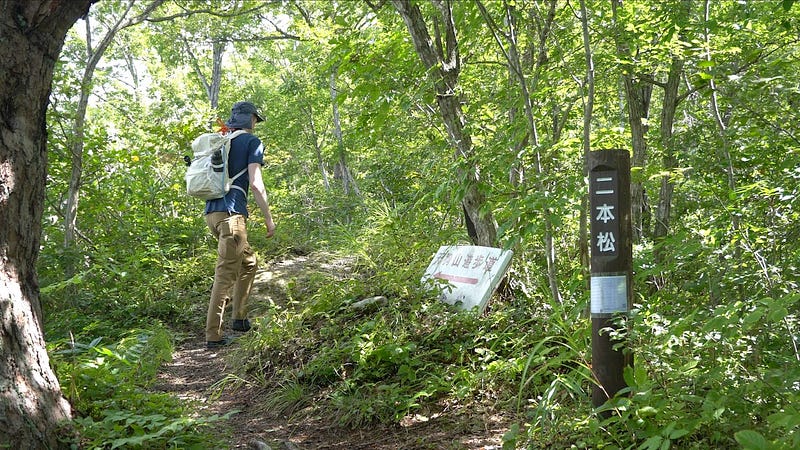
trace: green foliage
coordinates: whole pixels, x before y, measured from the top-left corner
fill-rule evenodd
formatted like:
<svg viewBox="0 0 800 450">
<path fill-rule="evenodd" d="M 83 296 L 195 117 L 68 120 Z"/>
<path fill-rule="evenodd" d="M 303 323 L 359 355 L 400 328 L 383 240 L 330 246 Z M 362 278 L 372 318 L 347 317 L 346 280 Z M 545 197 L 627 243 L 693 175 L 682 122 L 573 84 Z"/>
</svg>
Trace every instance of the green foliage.
<svg viewBox="0 0 800 450">
<path fill-rule="evenodd" d="M 69 399 L 78 411 L 89 411 L 123 385 L 133 386 L 150 384 L 155 378 L 156 372 L 161 362 L 171 359 L 172 346 L 170 336 L 165 329 L 155 329 L 151 331 L 136 330 L 129 333 L 111 348 L 100 346 L 101 338 L 96 338 L 88 344 L 72 341 L 55 342 L 56 348 L 68 345 L 68 349 L 56 350 L 53 363 Z"/>
<path fill-rule="evenodd" d="M 224 445 L 209 431 L 221 420 L 228 420 L 232 412 L 221 417 L 215 415 L 205 418 L 195 418 L 180 416 L 172 418 L 156 413 L 149 415 L 116 410 L 103 411 L 103 420 L 95 421 L 90 417 L 78 419 L 74 422 L 82 428 L 86 439 L 85 448 L 133 448 L 138 449 L 161 448 L 204 449 L 212 445 Z M 158 407 L 166 407 L 166 401 Z"/>
<path fill-rule="evenodd" d="M 256 307 L 262 327 L 240 342 L 239 365 L 220 385 L 254 382 L 272 390 L 264 406 L 293 415 L 317 408 L 345 426 L 361 426 L 478 405 L 509 414 L 517 422 L 504 436 L 504 448 L 800 448 L 798 307 L 800 222 L 797 109 L 800 98 L 796 32 L 800 21 L 794 2 L 707 2 L 630 0 L 611 11 L 610 2 L 586 0 L 596 75 L 591 148 L 630 148 L 631 133 L 622 76 L 633 73 L 638 87 L 652 89 L 647 117 L 647 156 L 632 176 L 646 191 L 645 215 L 655 215 L 663 181 L 675 185 L 668 236 L 652 242 L 655 219 L 644 223 L 634 260 L 636 303 L 628 339 L 636 364 L 625 376 L 631 391 L 595 412 L 587 399 L 593 384 L 589 327 L 584 311 L 589 297 L 578 234 L 584 193 L 582 107 L 588 103 L 582 38 L 575 4 L 558 2 L 550 17 L 546 2 L 484 2 L 497 25 L 514 23 L 538 136 L 532 136 L 504 56 L 473 2 L 453 2 L 462 62 L 457 88 L 476 155 L 467 161 L 455 158 L 427 78 L 397 12 L 379 2 L 224 2 L 214 14 L 179 14 L 204 2 L 166 2 L 160 14 L 181 16 L 120 33 L 97 70 L 86 125 L 78 219 L 78 241 L 65 248 L 63 215 L 73 167 L 70 147 L 86 41 L 77 31 L 66 41 L 54 84 L 49 119 L 47 195 L 38 268 L 46 335 L 62 387 L 82 416 L 77 422 L 89 447 L 193 447 L 217 418 L 191 419 L 191 408 L 145 390 L 171 347 L 162 327 L 200 329 L 213 270 L 213 245 L 200 214 L 202 205 L 183 196 L 182 159 L 194 135 L 209 129 L 234 101 L 247 98 L 261 105 L 266 121 L 255 130 L 266 146 L 264 174 L 279 232 L 267 241 L 259 213 L 251 215 L 251 242 L 263 260 L 311 256 L 327 260 L 293 279 L 273 304 Z M 465 181 L 453 174 L 475 168 L 488 210 L 497 218 L 501 243 L 516 252 L 506 285 L 483 316 L 453 310 L 419 287 L 420 274 L 439 244 L 467 243 L 460 203 Z M 674 126 L 660 130 L 664 82 L 674 57 L 685 62 Z M 545 273 L 545 220 L 552 226 L 562 304 L 551 301 Z M 204 81 L 211 80 L 213 47 L 225 41 L 219 105 L 212 109 Z M 343 150 L 362 195 L 345 195 L 335 169 Z M 331 132 L 331 72 L 336 66 L 343 146 Z M 120 4 L 112 1 L 92 10 L 99 24 L 106 23 Z M 383 294 L 389 302 L 353 311 L 352 301 Z M 426 15 L 434 5 L 419 2 Z"/>
<path fill-rule="evenodd" d="M 682 317 L 668 319 L 648 306 L 638 311 L 634 318 L 630 344 L 636 354 L 635 367 L 624 374 L 631 392 L 613 400 L 593 413 L 586 405 L 587 392 L 594 382 L 584 353 L 589 341 L 584 326 L 577 324 L 583 337 L 567 337 L 570 327 L 559 326 L 563 332 L 540 340 L 529 355 L 527 367 L 519 390 L 539 386 L 533 394 L 520 395 L 520 399 L 529 399 L 527 434 L 532 446 L 545 441 L 557 447 L 596 448 L 658 449 L 665 448 L 736 448 L 737 442 L 744 448 L 796 448 L 798 441 L 797 381 L 800 374 L 796 368 L 797 352 L 785 352 L 786 348 L 796 348 L 794 341 L 795 320 L 786 321 L 786 313 L 799 299 L 794 293 L 782 299 L 762 299 L 749 308 L 741 303 L 724 304 L 710 310 L 696 309 Z M 520 432 L 507 435 L 507 442 L 519 442 Z M 564 410 L 577 407 L 581 414 L 568 413 Z M 611 416 L 594 415 L 604 411 Z"/>
<path fill-rule="evenodd" d="M 170 360 L 173 348 L 170 333 L 161 327 L 148 330 L 132 330 L 115 344 L 108 346 L 99 345 L 103 339 L 99 337 L 86 344 L 74 341 L 62 341 L 51 344 L 52 362 L 66 396 L 70 401 L 77 416 L 74 421 L 80 436 L 82 448 L 204 448 L 216 439 L 210 432 L 215 422 L 229 418 L 215 416 L 204 418 L 190 417 L 187 407 L 176 402 L 173 396 L 146 391 L 154 382 L 157 371 L 162 363 Z"/>
<path fill-rule="evenodd" d="M 287 303 L 275 305 L 257 331 L 242 343 L 236 359 L 242 364 L 241 376 L 272 390 L 267 404 L 283 412 L 298 412 L 313 402 L 343 425 L 354 427 L 376 422 L 396 422 L 411 414 L 423 413 L 440 401 L 451 398 L 465 405 L 475 402 L 510 403 L 514 394 L 508 389 L 522 370 L 523 360 L 514 354 L 526 345 L 526 340 L 515 333 L 514 327 L 522 318 L 516 308 L 503 309 L 484 318 L 469 312 L 459 312 L 415 287 L 432 246 L 415 238 L 413 232 L 425 232 L 425 222 L 417 223 L 412 214 L 398 216 L 385 209 L 372 212 L 374 220 L 358 234 L 340 244 L 348 250 L 347 257 L 332 263 L 348 268 L 331 273 L 307 271 L 302 278 L 287 287 Z M 386 305 L 375 304 L 362 309 L 353 309 L 349 306 L 353 301 L 381 294 L 389 299 Z"/>
</svg>

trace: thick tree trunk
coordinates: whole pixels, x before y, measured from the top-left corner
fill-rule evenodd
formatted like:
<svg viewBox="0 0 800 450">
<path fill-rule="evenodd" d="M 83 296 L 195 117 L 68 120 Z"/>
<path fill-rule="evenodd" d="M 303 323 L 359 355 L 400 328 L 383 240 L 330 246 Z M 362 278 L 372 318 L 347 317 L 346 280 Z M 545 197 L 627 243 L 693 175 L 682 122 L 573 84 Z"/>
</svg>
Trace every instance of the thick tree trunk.
<svg viewBox="0 0 800 450">
<path fill-rule="evenodd" d="M 434 27 L 437 39 L 434 45 L 424 18 L 417 4 L 407 0 L 391 0 L 406 24 L 418 55 L 422 61 L 435 87 L 437 103 L 451 142 L 455 149 L 456 160 L 467 161 L 472 159 L 474 151 L 471 137 L 465 129 L 465 119 L 461 106 L 462 99 L 458 92 L 457 86 L 460 69 L 460 58 L 450 1 L 432 0 L 441 15 L 435 19 Z M 473 165 L 460 171 L 459 175 L 466 185 L 461 203 L 466 216 L 465 222 L 472 225 L 475 235 L 470 234 L 473 244 L 487 246 L 496 246 L 497 228 L 492 213 L 484 208 L 486 201 L 484 194 L 478 189 L 478 167 Z"/>
<path fill-rule="evenodd" d="M 49 364 L 42 332 L 39 292 L 35 264 L 38 257 L 46 175 L 46 114 L 54 66 L 68 29 L 88 10 L 91 0 L 7 0 L 0 3 L 0 98 L 0 231 L 0 362 L 0 446 L 21 449 L 63 448 L 65 444 L 59 442 L 59 425 L 71 418 L 70 406 L 62 396 L 58 382 Z"/>
</svg>

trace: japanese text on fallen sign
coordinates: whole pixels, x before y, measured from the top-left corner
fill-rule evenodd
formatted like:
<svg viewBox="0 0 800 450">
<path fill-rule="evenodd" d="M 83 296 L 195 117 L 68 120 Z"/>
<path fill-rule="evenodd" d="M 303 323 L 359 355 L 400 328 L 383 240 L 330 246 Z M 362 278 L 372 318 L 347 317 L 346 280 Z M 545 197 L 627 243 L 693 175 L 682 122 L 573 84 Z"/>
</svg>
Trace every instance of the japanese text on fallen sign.
<svg viewBox="0 0 800 450">
<path fill-rule="evenodd" d="M 437 253 L 433 259 L 433 262 L 441 267 L 460 267 L 466 269 L 476 269 L 490 271 L 498 260 L 498 256 L 494 255 L 490 255 L 469 253 L 464 253 L 452 249 L 442 253 Z"/>
<path fill-rule="evenodd" d="M 503 250 L 496 248 L 476 246 L 442 246 L 433 257 L 422 279 L 423 284 L 434 278 L 448 282 L 449 287 L 442 292 L 442 301 L 459 306 L 464 309 L 478 308 L 480 312 L 484 310 L 490 297 L 505 273 L 513 253 L 508 250 Z"/>
</svg>

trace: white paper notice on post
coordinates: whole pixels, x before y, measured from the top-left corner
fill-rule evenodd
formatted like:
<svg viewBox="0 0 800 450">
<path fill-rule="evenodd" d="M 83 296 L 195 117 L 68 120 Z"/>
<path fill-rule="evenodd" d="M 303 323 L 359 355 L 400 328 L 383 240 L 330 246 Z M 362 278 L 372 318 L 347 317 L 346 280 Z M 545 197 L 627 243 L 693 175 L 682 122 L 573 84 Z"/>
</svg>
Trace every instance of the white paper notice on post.
<svg viewBox="0 0 800 450">
<path fill-rule="evenodd" d="M 491 296 L 504 275 L 514 252 L 491 247 L 475 246 L 441 246 L 434 256 L 421 280 L 424 284 L 441 280 L 449 285 L 442 289 L 441 300 L 466 310 L 478 308 L 480 314 L 484 311 Z"/>
<path fill-rule="evenodd" d="M 623 312 L 628 312 L 627 289 L 627 277 L 623 275 L 607 276 L 598 276 L 592 275 L 590 281 L 590 312 L 594 315 L 605 315 Z"/>
</svg>

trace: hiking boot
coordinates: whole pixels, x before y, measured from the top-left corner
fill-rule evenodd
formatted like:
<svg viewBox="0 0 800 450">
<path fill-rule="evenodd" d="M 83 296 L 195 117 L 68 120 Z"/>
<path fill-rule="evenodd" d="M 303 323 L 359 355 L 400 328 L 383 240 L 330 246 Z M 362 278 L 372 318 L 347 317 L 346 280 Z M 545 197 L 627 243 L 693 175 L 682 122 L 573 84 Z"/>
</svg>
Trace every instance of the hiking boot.
<svg viewBox="0 0 800 450">
<path fill-rule="evenodd" d="M 209 349 L 217 349 L 230 345 L 234 340 L 233 338 L 229 337 L 223 337 L 223 339 L 219 341 L 206 341 L 206 348 Z"/>
<path fill-rule="evenodd" d="M 231 326 L 232 330 L 242 332 L 246 332 L 252 329 L 249 319 L 234 319 Z"/>
</svg>

